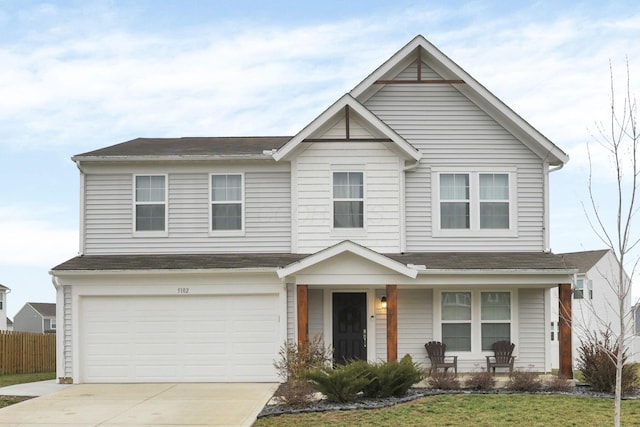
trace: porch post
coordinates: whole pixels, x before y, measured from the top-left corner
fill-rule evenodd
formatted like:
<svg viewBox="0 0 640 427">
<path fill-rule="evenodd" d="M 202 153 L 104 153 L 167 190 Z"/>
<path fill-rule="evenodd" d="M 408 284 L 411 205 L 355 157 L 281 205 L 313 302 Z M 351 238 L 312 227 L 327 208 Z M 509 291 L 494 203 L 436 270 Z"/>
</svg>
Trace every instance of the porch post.
<svg viewBox="0 0 640 427">
<path fill-rule="evenodd" d="M 308 285 L 296 285 L 297 293 L 297 322 L 298 344 L 299 347 L 305 346 L 308 342 Z"/>
<path fill-rule="evenodd" d="M 397 305 L 397 285 L 386 285 L 387 309 L 387 362 L 397 362 L 397 350 L 398 346 L 397 339 L 397 316 L 398 312 Z"/>
<path fill-rule="evenodd" d="M 559 323 L 559 377 L 569 379 L 573 379 L 572 363 L 573 359 L 572 354 L 572 298 L 571 283 L 559 284 Z"/>
</svg>

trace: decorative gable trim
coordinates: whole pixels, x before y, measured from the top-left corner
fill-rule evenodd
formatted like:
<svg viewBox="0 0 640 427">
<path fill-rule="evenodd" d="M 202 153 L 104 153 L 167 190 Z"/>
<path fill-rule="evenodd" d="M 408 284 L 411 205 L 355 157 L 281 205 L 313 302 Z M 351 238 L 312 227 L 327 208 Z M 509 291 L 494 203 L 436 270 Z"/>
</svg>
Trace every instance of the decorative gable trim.
<svg viewBox="0 0 640 427">
<path fill-rule="evenodd" d="M 340 255 L 346 252 L 351 253 L 410 278 L 415 279 L 418 273 L 417 269 L 409 268 L 408 266 L 355 243 L 347 240 L 318 252 L 301 260 L 284 267 L 277 270 L 278 277 L 282 279 L 287 276 L 297 273 L 305 269 L 332 258 Z"/>
<path fill-rule="evenodd" d="M 392 150 L 408 160 L 420 161 L 421 153 L 381 120 L 349 94 L 346 94 L 331 106 L 273 154 L 273 158 L 277 161 L 295 156 L 299 149 L 303 149 L 304 143 L 321 142 L 379 142 L 384 144 Z M 373 138 L 352 138 L 349 129 L 349 122 L 352 114 L 356 114 L 366 122 L 379 137 Z M 346 124 L 345 138 L 323 138 L 317 135 L 343 116 Z"/>
<path fill-rule="evenodd" d="M 464 70 L 422 36 L 418 35 L 353 89 L 350 94 L 360 102 L 364 103 L 379 90 L 387 84 L 455 84 L 457 89 L 511 133 L 543 160 L 554 166 L 563 166 L 569 159 L 568 155 L 559 148 L 472 77 Z M 417 60 L 418 62 L 418 74 L 415 80 L 398 80 L 394 79 L 401 71 Z M 422 80 L 420 71 L 423 61 L 442 77 L 442 80 Z"/>
</svg>

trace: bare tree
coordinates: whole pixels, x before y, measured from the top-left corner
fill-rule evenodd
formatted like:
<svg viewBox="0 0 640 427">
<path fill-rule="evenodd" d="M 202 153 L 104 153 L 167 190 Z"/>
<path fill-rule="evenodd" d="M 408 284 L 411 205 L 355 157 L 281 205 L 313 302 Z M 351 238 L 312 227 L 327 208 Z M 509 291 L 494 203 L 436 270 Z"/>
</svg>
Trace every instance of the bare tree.
<svg viewBox="0 0 640 427">
<path fill-rule="evenodd" d="M 588 149 L 590 167 L 588 185 L 590 202 L 587 217 L 592 228 L 605 245 L 615 254 L 617 261 L 616 277 L 609 281 L 616 297 L 614 310 L 619 329 L 615 354 L 608 355 L 616 362 L 615 412 L 615 427 L 620 426 L 621 408 L 623 356 L 628 347 L 630 323 L 633 318 L 630 304 L 632 281 L 640 258 L 634 255 L 640 240 L 640 235 L 634 227 L 634 217 L 639 207 L 639 182 L 640 166 L 638 162 L 639 144 L 637 105 L 631 89 L 629 62 L 627 58 L 626 65 L 626 84 L 623 98 L 621 102 L 616 101 L 613 69 L 610 62 L 610 115 L 608 123 L 598 122 L 595 140 L 598 145 L 603 148 L 611 163 L 612 170 L 615 175 L 615 192 L 614 196 L 615 218 L 611 220 L 600 207 L 599 202 L 601 198 L 594 186 L 591 151 Z M 625 265 L 630 267 L 628 276 L 625 272 Z"/>
</svg>

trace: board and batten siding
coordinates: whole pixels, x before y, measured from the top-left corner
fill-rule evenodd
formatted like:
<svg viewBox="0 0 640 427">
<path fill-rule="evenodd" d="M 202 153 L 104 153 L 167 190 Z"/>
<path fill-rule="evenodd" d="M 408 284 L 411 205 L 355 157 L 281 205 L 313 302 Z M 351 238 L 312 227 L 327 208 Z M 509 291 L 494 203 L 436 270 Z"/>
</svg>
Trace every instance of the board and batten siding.
<svg viewBox="0 0 640 427">
<path fill-rule="evenodd" d="M 290 172 L 257 171 L 244 173 L 245 185 L 245 228 L 243 236 L 225 236 L 209 235 L 209 173 L 168 172 L 168 237 L 145 237 L 133 235 L 133 173 L 106 174 L 86 174 L 85 182 L 85 254 L 107 254 L 229 252 L 289 252 L 291 247 L 291 216 Z"/>
<path fill-rule="evenodd" d="M 545 293 L 544 289 L 521 289 L 518 294 L 519 300 L 518 313 L 519 311 L 519 330 L 517 356 L 515 366 L 520 369 L 530 369 L 533 365 L 538 370 L 543 369 L 545 365 L 546 344 L 545 335 L 545 328 L 547 320 L 545 317 Z"/>
<path fill-rule="evenodd" d="M 339 143 L 326 142 L 312 144 L 297 157 L 291 169 L 295 176 L 297 202 L 295 206 L 297 244 L 296 253 L 313 253 L 345 240 L 351 240 L 381 253 L 394 253 L 400 251 L 400 204 L 401 166 L 398 157 L 381 143 L 367 142 L 349 142 Z M 332 175 L 333 171 L 364 171 L 365 199 L 364 197 L 365 223 L 364 229 L 333 229 L 332 206 Z"/>
<path fill-rule="evenodd" d="M 453 84 L 392 84 L 385 86 L 365 102 L 365 106 L 422 153 L 423 157 L 418 168 L 406 173 L 406 251 L 539 251 L 543 249 L 544 175 L 542 160 L 480 108 L 458 91 Z M 471 171 L 475 168 L 516 168 L 517 184 L 517 237 L 474 237 L 466 238 L 432 237 L 432 208 L 432 189 L 431 174 L 433 167 L 457 167 L 463 166 Z M 399 75 L 397 79 L 415 78 L 416 67 L 415 63 Z M 441 79 L 423 62 L 422 70 L 424 79 Z"/>
</svg>

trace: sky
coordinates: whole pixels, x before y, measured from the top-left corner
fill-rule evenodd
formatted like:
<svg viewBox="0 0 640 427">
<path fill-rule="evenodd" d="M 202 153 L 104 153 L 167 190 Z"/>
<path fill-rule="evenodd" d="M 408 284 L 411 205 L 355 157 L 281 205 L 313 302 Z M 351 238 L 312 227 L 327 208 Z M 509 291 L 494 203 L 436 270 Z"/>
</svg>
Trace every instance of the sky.
<svg viewBox="0 0 640 427">
<path fill-rule="evenodd" d="M 140 137 L 293 135 L 420 33 L 569 155 L 571 161 L 562 169 L 551 174 L 551 249 L 556 253 L 604 248 L 589 224 L 583 205 L 589 203 L 587 145 L 591 151 L 594 188 L 599 211 L 608 223 L 616 219 L 612 196 L 615 181 L 610 161 L 597 142 L 598 128 L 609 123 L 612 75 L 616 103 L 623 99 L 628 61 L 632 94 L 640 91 L 640 2 L 560 1 L 331 1 L 207 1 L 203 0 L 59 1 L 0 0 L 0 283 L 12 289 L 7 298 L 10 318 L 27 302 L 55 302 L 55 291 L 48 273 L 52 267 L 78 254 L 79 174 L 70 156 Z"/>
</svg>

